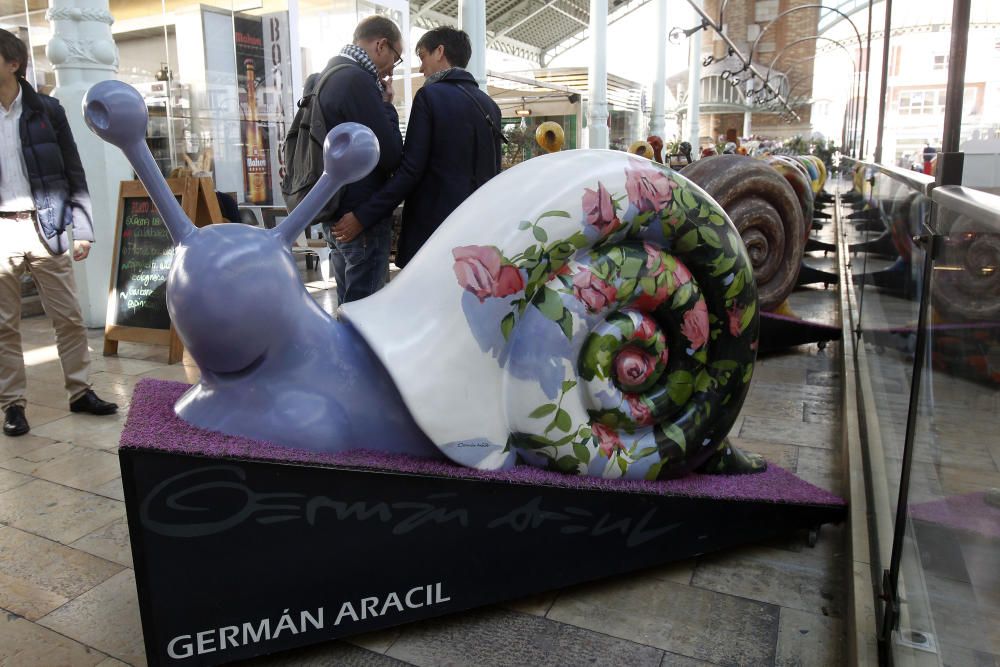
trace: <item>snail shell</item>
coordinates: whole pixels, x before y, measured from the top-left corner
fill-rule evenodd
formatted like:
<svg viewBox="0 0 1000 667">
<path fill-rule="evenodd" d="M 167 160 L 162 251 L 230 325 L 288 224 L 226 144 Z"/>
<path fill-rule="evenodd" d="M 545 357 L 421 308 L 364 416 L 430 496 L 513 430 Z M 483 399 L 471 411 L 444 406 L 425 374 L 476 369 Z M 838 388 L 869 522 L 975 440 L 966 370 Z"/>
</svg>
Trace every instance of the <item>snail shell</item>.
<svg viewBox="0 0 1000 667">
<path fill-rule="evenodd" d="M 821 179 L 821 173 L 816 161 L 813 160 L 811 156 L 798 155 L 793 158 L 804 166 L 808 172 L 811 183 L 811 187 L 814 194 L 819 192 L 822 186 Z"/>
<path fill-rule="evenodd" d="M 494 469 L 512 465 L 518 459 L 565 472 L 600 476 L 656 479 L 682 475 L 698 467 L 716 452 L 739 412 L 752 374 L 758 326 L 758 306 L 750 259 L 732 222 L 711 198 L 681 175 L 650 161 L 613 151 L 565 151 L 535 158 L 494 178 L 454 212 L 395 280 L 372 297 L 343 305 L 340 315 L 358 330 L 392 376 L 417 424 L 446 455 L 464 465 Z"/>
<path fill-rule="evenodd" d="M 536 143 L 544 150 L 548 153 L 557 152 L 561 150 L 565 141 L 565 136 L 564 131 L 560 124 L 553 121 L 547 121 L 540 124 L 536 129 L 535 135 Z"/>
<path fill-rule="evenodd" d="M 682 174 L 699 185 L 726 210 L 742 237 L 752 262 L 761 308 L 769 312 L 782 303 L 795 287 L 802 262 L 807 234 L 799 200 L 786 179 L 773 168 L 759 161 L 736 155 L 722 155 L 700 160 L 684 168 Z"/>
<path fill-rule="evenodd" d="M 802 211 L 804 224 L 804 234 L 807 241 L 811 230 L 811 224 L 814 212 L 814 194 L 812 188 L 812 182 L 809 177 L 808 172 L 802 164 L 790 157 L 778 155 L 770 155 L 761 158 L 763 162 L 767 163 L 785 177 L 791 186 L 797 197 Z"/>
<path fill-rule="evenodd" d="M 945 236 L 940 255 L 934 263 L 938 266 L 947 266 L 950 270 L 934 272 L 933 302 L 937 310 L 947 317 L 969 322 L 996 322 L 1000 317 L 1000 235 L 984 223 L 973 218 L 944 211 L 937 219 L 938 232 Z"/>
<path fill-rule="evenodd" d="M 632 154 L 652 160 L 654 159 L 654 150 L 652 145 L 647 141 L 641 140 L 637 140 L 630 145 L 627 150 L 628 153 Z"/>
</svg>

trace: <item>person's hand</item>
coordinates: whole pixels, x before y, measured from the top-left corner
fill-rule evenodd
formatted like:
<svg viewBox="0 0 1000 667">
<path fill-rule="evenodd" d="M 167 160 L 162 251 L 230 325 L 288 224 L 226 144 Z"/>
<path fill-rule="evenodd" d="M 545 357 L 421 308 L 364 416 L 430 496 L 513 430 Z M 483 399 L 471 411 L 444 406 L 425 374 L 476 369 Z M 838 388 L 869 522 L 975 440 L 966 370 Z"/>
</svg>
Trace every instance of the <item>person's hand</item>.
<svg viewBox="0 0 1000 667">
<path fill-rule="evenodd" d="M 388 75 L 381 79 L 384 87 L 383 96 L 383 100 L 388 103 L 392 103 L 394 99 L 393 80 L 391 71 Z"/>
<path fill-rule="evenodd" d="M 343 243 L 351 242 L 360 234 L 365 230 L 355 215 L 351 212 L 344 215 L 331 229 L 334 240 Z"/>
<path fill-rule="evenodd" d="M 87 258 L 89 254 L 91 243 L 85 240 L 74 240 L 73 245 L 73 252 L 72 256 L 75 261 L 81 261 Z"/>
</svg>

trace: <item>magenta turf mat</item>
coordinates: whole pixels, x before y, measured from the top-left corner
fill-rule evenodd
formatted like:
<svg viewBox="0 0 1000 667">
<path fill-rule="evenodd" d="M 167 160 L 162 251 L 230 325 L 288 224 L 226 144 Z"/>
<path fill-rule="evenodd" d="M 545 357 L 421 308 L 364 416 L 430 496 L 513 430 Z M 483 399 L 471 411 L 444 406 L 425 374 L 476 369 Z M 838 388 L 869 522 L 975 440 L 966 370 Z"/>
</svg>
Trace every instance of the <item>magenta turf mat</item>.
<svg viewBox="0 0 1000 667">
<path fill-rule="evenodd" d="M 332 466 L 450 477 L 597 490 L 703 497 L 734 500 L 761 500 L 767 502 L 841 506 L 846 504 L 842 498 L 802 480 L 772 463 L 764 473 L 732 476 L 692 474 L 682 479 L 662 481 L 616 480 L 566 475 L 529 466 L 520 466 L 504 471 L 480 471 L 445 462 L 366 450 L 361 442 L 358 449 L 340 453 L 323 453 L 283 447 L 275 443 L 228 435 L 195 427 L 178 418 L 171 409 L 179 396 L 189 388 L 188 384 L 144 378 L 136 386 L 120 443 L 121 448 L 154 450 L 170 453 Z"/>
</svg>

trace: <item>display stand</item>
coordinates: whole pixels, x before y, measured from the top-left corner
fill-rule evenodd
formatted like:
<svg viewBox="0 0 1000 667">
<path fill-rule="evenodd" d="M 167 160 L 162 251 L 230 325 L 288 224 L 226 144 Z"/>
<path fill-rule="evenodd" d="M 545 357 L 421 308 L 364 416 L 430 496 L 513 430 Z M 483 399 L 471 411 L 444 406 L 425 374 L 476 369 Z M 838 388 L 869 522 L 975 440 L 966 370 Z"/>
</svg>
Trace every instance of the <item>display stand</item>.
<svg viewBox="0 0 1000 667">
<path fill-rule="evenodd" d="M 840 327 L 778 314 L 765 312 L 761 313 L 759 341 L 759 353 L 764 354 L 784 350 L 790 347 L 813 343 L 818 343 L 821 349 L 825 347 L 827 342 L 840 339 L 843 334 Z"/>
<path fill-rule="evenodd" d="M 178 420 L 171 407 L 188 385 L 145 379 L 136 386 L 119 453 L 147 659 L 150 665 L 209 665 L 265 654 L 437 616 L 690 557 L 842 520 L 846 511 L 842 500 L 773 465 L 764 473 L 740 476 L 694 475 L 670 482 L 621 481 L 569 476 L 528 467 L 487 473 L 447 463 L 375 452 L 315 453 L 204 431 Z"/>
<path fill-rule="evenodd" d="M 172 364 L 182 360 L 183 347 L 171 323 L 166 307 L 166 282 L 173 255 L 174 247 L 156 208 L 143 185 L 138 181 L 123 181 L 120 186 L 116 223 L 103 352 L 104 356 L 117 355 L 119 341 L 141 342 L 169 346 L 168 363 Z M 211 178 L 186 177 L 166 180 L 171 192 L 177 197 L 184 212 L 199 226 L 224 222 Z"/>
</svg>

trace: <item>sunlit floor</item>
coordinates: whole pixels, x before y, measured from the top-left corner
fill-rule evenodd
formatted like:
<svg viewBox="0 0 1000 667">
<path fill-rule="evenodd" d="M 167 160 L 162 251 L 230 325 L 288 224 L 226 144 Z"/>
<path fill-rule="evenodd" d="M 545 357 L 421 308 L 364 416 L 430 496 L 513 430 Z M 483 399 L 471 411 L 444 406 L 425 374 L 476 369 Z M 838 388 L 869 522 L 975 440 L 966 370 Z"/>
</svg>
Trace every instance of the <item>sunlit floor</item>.
<svg viewBox="0 0 1000 667">
<path fill-rule="evenodd" d="M 816 547 L 807 547 L 805 534 L 707 556 L 458 615 L 431 620 L 255 661 L 266 665 L 664 665 L 845 665 L 846 565 L 844 528 L 825 526 Z M 0 607 L 6 613 L 0 623 L 0 665 L 94 665 L 145 664 L 116 447 L 133 387 L 142 376 L 191 382 L 199 376 L 191 364 L 166 365 L 166 348 L 122 342 L 118 357 L 101 357 L 102 331 L 90 331 L 94 390 L 123 407 L 119 415 L 110 418 L 68 413 L 49 320 L 38 316 L 23 321 L 23 337 L 28 356 L 30 435 L 0 439 Z M 758 361 L 748 399 L 732 431 L 734 442 L 824 488 L 841 494 L 839 343 L 823 349 L 807 345 Z M 335 293 L 299 266 L 317 301 L 329 311 L 335 304 Z"/>
</svg>

